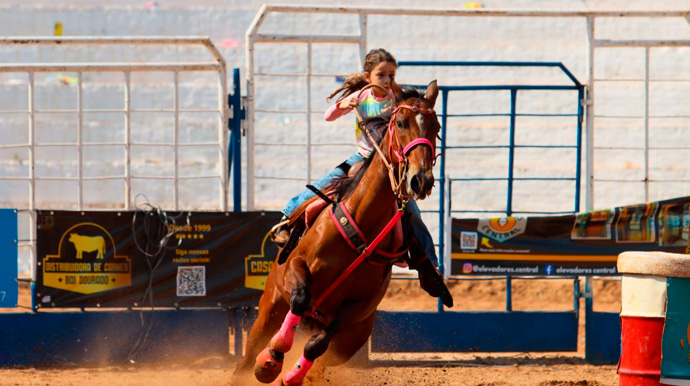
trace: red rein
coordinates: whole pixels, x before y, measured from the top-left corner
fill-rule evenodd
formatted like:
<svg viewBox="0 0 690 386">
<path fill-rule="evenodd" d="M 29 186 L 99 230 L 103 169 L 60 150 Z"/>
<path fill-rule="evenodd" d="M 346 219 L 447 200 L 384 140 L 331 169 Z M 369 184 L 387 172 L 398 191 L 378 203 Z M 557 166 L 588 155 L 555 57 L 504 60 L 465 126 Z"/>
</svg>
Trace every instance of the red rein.
<svg viewBox="0 0 690 386">
<path fill-rule="evenodd" d="M 331 293 L 338 286 L 372 253 L 403 215 L 403 211 L 399 210 L 388 223 L 375 239 L 365 249 L 353 263 L 328 287 L 314 303 L 312 315 L 316 316 L 317 310 L 323 302 Z"/>
</svg>

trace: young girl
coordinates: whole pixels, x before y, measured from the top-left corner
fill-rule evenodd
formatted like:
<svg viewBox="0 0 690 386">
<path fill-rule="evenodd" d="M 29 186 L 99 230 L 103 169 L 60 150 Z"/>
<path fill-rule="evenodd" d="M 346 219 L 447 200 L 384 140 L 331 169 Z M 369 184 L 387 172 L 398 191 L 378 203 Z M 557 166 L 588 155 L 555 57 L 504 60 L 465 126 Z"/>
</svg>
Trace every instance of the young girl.
<svg viewBox="0 0 690 386">
<path fill-rule="evenodd" d="M 363 72 L 351 75 L 347 78 L 342 86 L 329 96 L 328 100 L 341 93 L 335 104 L 324 113 L 325 121 L 332 121 L 356 109 L 362 119 L 378 116 L 390 110 L 393 105 L 387 93 L 377 87 L 372 87 L 358 93 L 363 88 L 369 84 L 377 85 L 393 93 L 401 90 L 394 80 L 397 67 L 397 62 L 393 56 L 384 49 L 374 49 L 367 54 L 364 61 Z M 356 140 L 358 151 L 338 166 L 330 173 L 312 185 L 322 191 L 333 183 L 337 178 L 346 176 L 352 166 L 363 161 L 372 155 L 374 149 L 366 137 L 366 133 L 361 129 L 357 118 L 355 124 Z M 433 242 L 428 230 L 422 221 L 420 213 L 415 201 L 408 201 L 406 211 L 412 215 L 411 228 L 415 236 L 423 247 L 429 259 L 437 266 L 437 259 Z M 307 189 L 290 200 L 282 211 L 285 216 L 284 220 L 300 205 L 316 194 Z M 290 233 L 286 225 L 277 229 L 275 233 L 275 243 L 282 244 L 287 242 Z"/>
</svg>

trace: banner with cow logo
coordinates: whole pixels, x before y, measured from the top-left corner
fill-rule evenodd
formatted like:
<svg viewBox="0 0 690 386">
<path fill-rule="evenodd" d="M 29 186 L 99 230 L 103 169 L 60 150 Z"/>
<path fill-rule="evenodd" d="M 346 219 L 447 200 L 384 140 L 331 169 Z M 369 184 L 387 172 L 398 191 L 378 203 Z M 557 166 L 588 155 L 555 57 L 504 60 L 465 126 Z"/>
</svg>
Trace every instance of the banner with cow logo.
<svg viewBox="0 0 690 386">
<path fill-rule="evenodd" d="M 451 275 L 617 275 L 616 264 L 618 254 L 625 251 L 662 251 L 678 253 L 688 253 L 690 225 L 690 196 L 669 200 L 569 215 L 534 217 L 508 217 L 485 219 L 453 219 L 451 241 Z"/>
<path fill-rule="evenodd" d="M 255 212 L 228 213 L 214 212 L 164 212 L 160 211 L 106 212 L 41 211 L 37 212 L 37 279 L 34 303 L 36 308 L 57 307 L 244 307 L 256 305 L 278 249 L 268 238 L 269 229 L 280 220 L 281 213 Z"/>
<path fill-rule="evenodd" d="M 91 222 L 79 222 L 68 229 L 61 235 L 55 254 L 45 256 L 42 261 L 43 285 L 83 294 L 91 294 L 131 286 L 131 259 L 125 255 L 118 255 L 117 246 L 111 234 L 101 225 Z"/>
</svg>

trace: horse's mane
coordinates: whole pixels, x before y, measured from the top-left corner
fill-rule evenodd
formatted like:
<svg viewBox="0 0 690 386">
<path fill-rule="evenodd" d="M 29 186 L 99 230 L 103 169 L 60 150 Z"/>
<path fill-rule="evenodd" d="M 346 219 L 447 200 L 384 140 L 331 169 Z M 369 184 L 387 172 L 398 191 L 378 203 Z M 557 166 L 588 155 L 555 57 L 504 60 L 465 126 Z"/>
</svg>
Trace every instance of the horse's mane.
<svg viewBox="0 0 690 386">
<path fill-rule="evenodd" d="M 348 197 L 353 193 L 368 169 L 372 161 L 377 155 L 373 152 L 362 164 L 359 170 L 352 177 L 346 176 L 336 179 L 328 190 L 335 193 L 337 199 L 342 200 Z M 380 145 L 385 136 L 387 127 L 392 115 L 392 110 L 381 115 L 364 119 L 359 125 L 368 129 L 377 145 Z M 404 87 L 401 92 L 396 97 L 396 103 L 398 104 L 410 98 L 423 98 L 423 94 L 419 90 L 409 87 Z M 370 138 L 365 135 L 366 141 L 371 145 Z"/>
</svg>

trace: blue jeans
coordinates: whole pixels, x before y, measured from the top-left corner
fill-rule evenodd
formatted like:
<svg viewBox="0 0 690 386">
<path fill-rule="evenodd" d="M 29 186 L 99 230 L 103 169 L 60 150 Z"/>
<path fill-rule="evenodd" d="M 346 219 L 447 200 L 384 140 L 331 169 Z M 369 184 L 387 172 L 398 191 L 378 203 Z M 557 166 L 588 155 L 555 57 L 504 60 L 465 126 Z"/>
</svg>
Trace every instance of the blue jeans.
<svg viewBox="0 0 690 386">
<path fill-rule="evenodd" d="M 288 216 L 299 206 L 315 195 L 313 191 L 307 189 L 290 199 L 285 207 L 280 211 L 286 216 Z M 345 177 L 345 172 L 336 166 L 329 174 L 312 184 L 313 186 L 322 191 L 333 183 L 337 177 Z M 345 162 L 351 167 L 356 164 L 364 161 L 364 158 L 357 152 L 346 160 Z"/>
<path fill-rule="evenodd" d="M 406 206 L 405 211 L 411 215 L 410 228 L 414 236 L 419 242 L 434 265 L 438 267 L 438 261 L 432 236 L 423 222 L 420 211 L 415 201 L 409 201 Z M 307 189 L 290 199 L 285 207 L 281 211 L 285 216 L 289 216 L 297 207 L 316 194 L 312 191 Z M 333 183 L 336 178 L 344 177 L 345 173 L 341 169 L 336 167 L 328 174 L 312 185 L 322 191 Z M 350 167 L 365 160 L 358 152 L 345 161 Z"/>
<path fill-rule="evenodd" d="M 434 265 L 438 267 L 438 257 L 437 257 L 433 239 L 428 229 L 421 218 L 421 214 L 416 201 L 411 200 L 406 203 L 405 212 L 411 214 L 410 223 L 410 230 L 415 238 L 416 238 L 424 249 L 427 255 Z"/>
</svg>

